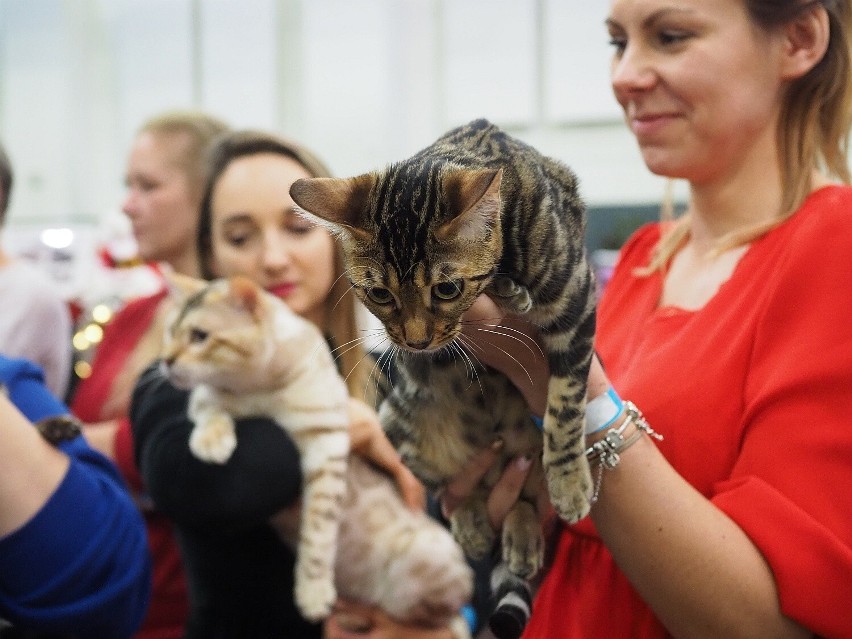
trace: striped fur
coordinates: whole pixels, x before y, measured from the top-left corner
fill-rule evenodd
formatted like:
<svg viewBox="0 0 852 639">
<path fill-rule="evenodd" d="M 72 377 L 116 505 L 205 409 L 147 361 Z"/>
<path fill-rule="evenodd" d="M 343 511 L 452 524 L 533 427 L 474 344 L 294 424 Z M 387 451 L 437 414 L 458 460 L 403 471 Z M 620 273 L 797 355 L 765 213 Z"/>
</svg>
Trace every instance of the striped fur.
<svg viewBox="0 0 852 639">
<path fill-rule="evenodd" d="M 268 415 L 286 429 L 299 449 L 304 482 L 301 517 L 298 523 L 279 516 L 271 522 L 281 536 L 297 550 L 295 600 L 303 616 L 314 621 L 327 616 L 338 593 L 346 598 L 376 605 L 398 619 L 427 625 L 454 622 L 457 639 L 467 639 L 469 634 L 455 618 L 472 593 L 472 574 L 459 547 L 447 531 L 421 513 L 414 513 L 404 504 L 391 479 L 349 454 L 348 391 L 339 375 L 326 342 L 314 325 L 290 311 L 286 304 L 241 277 L 207 283 L 171 275 L 173 295 L 181 304 L 175 308 L 168 326 L 163 354 L 163 367 L 174 384 L 191 390 L 189 414 L 195 422 L 189 445 L 196 456 L 212 463 L 226 463 L 236 445 L 233 417 Z"/>
<path fill-rule="evenodd" d="M 589 512 L 592 484 L 584 452 L 583 422 L 586 382 L 592 354 L 595 325 L 593 276 L 584 249 L 585 207 L 578 193 L 576 177 L 569 169 L 481 119 L 449 132 L 422 151 L 381 171 L 346 179 L 318 178 L 297 181 L 290 190 L 294 200 L 306 214 L 336 232 L 343 240 L 349 277 L 358 296 L 383 325 L 398 351 L 399 379 L 379 412 L 385 429 L 414 471 L 436 489 L 461 470 L 474 452 L 499 437 L 505 439 L 504 461 L 519 453 L 534 457 L 534 467 L 524 498 L 503 529 L 503 557 L 512 574 L 529 577 L 537 572 L 542 563 L 541 534 L 534 505 L 541 471 L 545 474 L 549 496 L 559 516 L 573 524 Z M 551 372 L 543 436 L 534 430 L 522 398 L 501 375 L 478 364 L 475 350 L 460 337 L 463 315 L 480 293 L 487 293 L 500 305 L 538 325 Z M 481 555 L 489 550 L 494 538 L 485 516 L 484 498 L 497 476 L 493 473 L 472 500 L 453 516 L 453 529 L 468 554 Z"/>
</svg>

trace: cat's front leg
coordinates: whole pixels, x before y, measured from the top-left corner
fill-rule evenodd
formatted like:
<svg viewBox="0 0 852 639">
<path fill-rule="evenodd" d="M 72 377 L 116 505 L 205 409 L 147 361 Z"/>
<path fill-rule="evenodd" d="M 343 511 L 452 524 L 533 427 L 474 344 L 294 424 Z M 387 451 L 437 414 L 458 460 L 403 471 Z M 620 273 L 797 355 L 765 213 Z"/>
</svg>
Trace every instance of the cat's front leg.
<svg viewBox="0 0 852 639">
<path fill-rule="evenodd" d="M 201 460 L 212 463 L 224 464 L 231 456 L 237 445 L 234 420 L 218 403 L 212 395 L 203 387 L 198 387 L 191 393 L 188 415 L 195 424 L 190 434 L 189 447 L 192 453 Z"/>
<path fill-rule="evenodd" d="M 585 385 L 577 381 L 573 383 L 567 378 L 551 376 L 548 389 L 548 407 L 544 422 L 545 444 L 542 457 L 550 499 L 558 515 L 569 523 L 575 523 L 587 515 L 590 509 L 593 485 L 589 465 L 585 455 L 584 419 L 585 409 Z"/>
<path fill-rule="evenodd" d="M 532 307 L 533 303 L 528 289 L 509 277 L 504 275 L 499 275 L 494 277 L 489 286 L 489 291 L 496 298 L 495 301 L 503 308 L 517 314 L 522 314 L 528 312 Z"/>
</svg>

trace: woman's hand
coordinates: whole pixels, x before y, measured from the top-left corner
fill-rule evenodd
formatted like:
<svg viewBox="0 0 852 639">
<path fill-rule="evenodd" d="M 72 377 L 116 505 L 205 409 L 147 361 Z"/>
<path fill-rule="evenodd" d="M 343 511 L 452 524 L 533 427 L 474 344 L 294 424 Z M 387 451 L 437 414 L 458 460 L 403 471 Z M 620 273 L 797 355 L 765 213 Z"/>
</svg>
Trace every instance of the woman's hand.
<svg viewBox="0 0 852 639">
<path fill-rule="evenodd" d="M 448 627 L 432 629 L 402 624 L 394 620 L 382 611 L 375 607 L 338 600 L 331 615 L 324 624 L 324 639 L 452 639 L 453 635 Z"/>
<path fill-rule="evenodd" d="M 349 406 L 351 445 L 353 452 L 371 461 L 388 472 L 395 480 L 407 505 L 414 510 L 424 510 L 426 502 L 426 493 L 424 487 L 403 463 L 382 429 L 375 411 L 363 401 L 350 397 Z"/>
</svg>

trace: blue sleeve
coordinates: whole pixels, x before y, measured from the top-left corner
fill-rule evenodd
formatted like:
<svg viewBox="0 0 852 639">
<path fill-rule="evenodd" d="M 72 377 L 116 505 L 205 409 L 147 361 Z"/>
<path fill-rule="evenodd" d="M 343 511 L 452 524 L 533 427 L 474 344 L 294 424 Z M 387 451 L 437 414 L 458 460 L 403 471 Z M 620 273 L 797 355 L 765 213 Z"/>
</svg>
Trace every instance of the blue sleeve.
<svg viewBox="0 0 852 639">
<path fill-rule="evenodd" d="M 19 529 L 0 539 L 0 616 L 23 628 L 77 636 L 121 638 L 129 637 L 140 625 L 148 604 L 151 577 L 144 523 L 113 464 L 88 446 L 81 436 L 60 446 L 71 460 L 68 472 L 53 495 L 33 518 Z M 39 369 L 28 363 L 0 356 L 0 380 L 6 387 L 12 401 L 31 421 L 68 413 L 64 405 L 50 395 L 43 383 Z"/>
</svg>

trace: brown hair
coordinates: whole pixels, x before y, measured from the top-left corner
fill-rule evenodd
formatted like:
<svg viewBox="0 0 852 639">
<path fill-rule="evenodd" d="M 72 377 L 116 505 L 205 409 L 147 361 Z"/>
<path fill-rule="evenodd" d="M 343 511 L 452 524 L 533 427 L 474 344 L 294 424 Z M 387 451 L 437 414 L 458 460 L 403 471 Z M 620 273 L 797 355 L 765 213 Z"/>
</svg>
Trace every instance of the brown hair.
<svg viewBox="0 0 852 639">
<path fill-rule="evenodd" d="M 751 241 L 783 222 L 797 210 L 811 189 L 812 170 L 817 167 L 846 184 L 852 181 L 848 164 L 849 134 L 852 123 L 852 11 L 847 0 L 744 0 L 752 22 L 767 31 L 781 27 L 817 6 L 824 8 L 829 18 L 829 42 L 823 58 L 807 73 L 789 84 L 784 95 L 777 133 L 783 189 L 781 210 L 775 219 L 728 235 L 720 240 L 717 250 L 722 251 Z M 647 274 L 663 268 L 689 235 L 689 215 L 684 215 L 669 227 L 654 250 L 650 264 L 640 272 Z"/>
<path fill-rule="evenodd" d="M 14 175 L 11 163 L 3 146 L 0 143 L 0 227 L 5 223 L 5 216 L 8 206 L 14 180 Z"/>
<path fill-rule="evenodd" d="M 290 140 L 260 131 L 245 130 L 228 133 L 220 137 L 210 149 L 207 168 L 207 177 L 201 204 L 197 241 L 202 276 L 209 280 L 215 277 L 211 267 L 213 262 L 212 229 L 212 196 L 219 179 L 231 163 L 238 158 L 268 153 L 280 155 L 294 159 L 313 177 L 331 177 L 331 173 L 323 162 L 308 149 Z M 356 313 L 357 302 L 348 280 L 344 275 L 344 265 L 342 249 L 335 238 L 334 273 L 334 283 L 326 298 L 326 305 L 329 316 L 329 339 L 335 352 L 339 367 L 346 381 L 351 396 L 365 399 L 372 404 L 374 400 L 372 385 L 368 384 L 374 360 L 367 358 L 360 340 Z"/>
</svg>

